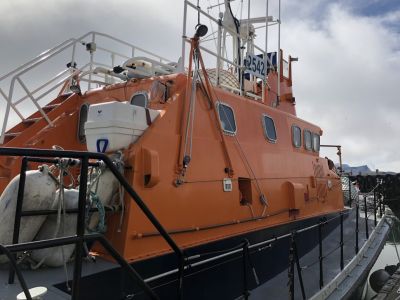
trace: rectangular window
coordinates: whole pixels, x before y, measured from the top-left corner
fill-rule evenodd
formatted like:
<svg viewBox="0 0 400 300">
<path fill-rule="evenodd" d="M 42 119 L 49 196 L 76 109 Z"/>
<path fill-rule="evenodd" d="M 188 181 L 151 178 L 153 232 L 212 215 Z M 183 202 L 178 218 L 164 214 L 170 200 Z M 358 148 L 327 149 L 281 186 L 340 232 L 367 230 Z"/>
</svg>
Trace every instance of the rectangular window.
<svg viewBox="0 0 400 300">
<path fill-rule="evenodd" d="M 310 131 L 308 130 L 304 130 L 303 135 L 304 133 L 304 145 L 305 149 L 311 151 L 312 149 L 312 135 Z"/>
<path fill-rule="evenodd" d="M 313 151 L 315 152 L 319 152 L 320 148 L 320 136 L 317 134 L 313 133 Z"/>
<path fill-rule="evenodd" d="M 218 112 L 221 125 L 222 128 L 225 133 L 232 134 L 232 135 L 236 134 L 236 125 L 235 120 L 234 113 L 232 108 L 225 104 L 219 103 L 218 106 Z"/>
<path fill-rule="evenodd" d="M 301 135 L 301 130 L 299 126 L 293 125 L 292 128 L 292 132 L 293 144 L 296 148 L 300 148 L 302 144 Z"/>
<path fill-rule="evenodd" d="M 263 115 L 263 122 L 264 132 L 266 137 L 268 141 L 275 143 L 277 138 L 276 131 L 276 130 L 273 119 L 267 115 Z"/>
</svg>

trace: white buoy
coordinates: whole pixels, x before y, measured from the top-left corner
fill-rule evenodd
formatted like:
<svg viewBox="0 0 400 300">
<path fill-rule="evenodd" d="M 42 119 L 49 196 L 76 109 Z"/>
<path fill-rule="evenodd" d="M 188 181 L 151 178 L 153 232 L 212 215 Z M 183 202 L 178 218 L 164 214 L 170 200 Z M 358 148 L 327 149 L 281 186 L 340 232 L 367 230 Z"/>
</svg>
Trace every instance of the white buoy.
<svg viewBox="0 0 400 300">
<path fill-rule="evenodd" d="M 35 287 L 30 289 L 29 290 L 30 294 L 33 300 L 38 300 L 42 299 L 42 295 L 43 297 L 47 292 L 47 288 L 45 287 Z M 19 300 L 25 300 L 27 299 L 24 292 L 21 292 L 21 293 L 17 295 L 16 299 Z"/>
<path fill-rule="evenodd" d="M 26 171 L 26 177 L 24 193 L 24 198 L 22 208 L 23 211 L 32 210 L 46 210 L 50 209 L 55 198 L 56 184 L 54 180 L 50 177 L 48 168 L 45 164 L 40 170 L 30 171 Z M 0 197 L 0 244 L 7 245 L 12 243 L 18 190 L 19 186 L 19 180 L 20 176 L 18 175 L 10 182 Z M 32 241 L 46 218 L 46 216 L 26 216 L 21 218 L 19 238 L 19 243 L 28 242 Z M 0 258 L 0 264 L 9 261 L 3 254 Z"/>
</svg>

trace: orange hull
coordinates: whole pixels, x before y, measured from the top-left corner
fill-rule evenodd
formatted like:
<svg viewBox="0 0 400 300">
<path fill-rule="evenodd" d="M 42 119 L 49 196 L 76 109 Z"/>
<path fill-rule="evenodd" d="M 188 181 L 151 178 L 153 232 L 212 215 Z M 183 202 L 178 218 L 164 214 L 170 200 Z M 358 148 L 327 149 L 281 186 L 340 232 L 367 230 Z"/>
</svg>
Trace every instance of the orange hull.
<svg viewBox="0 0 400 300">
<path fill-rule="evenodd" d="M 275 91 L 266 91 L 265 103 L 250 99 L 216 88 L 214 97 L 233 108 L 237 131 L 235 136 L 225 134 L 221 135 L 214 109 L 202 89 L 197 89 L 195 117 L 193 124 L 191 161 L 186 170 L 183 183 L 177 186 L 176 182 L 182 169 L 182 130 L 185 119 L 180 118 L 187 113 L 188 78 L 182 74 L 132 81 L 91 91 L 81 96 L 74 94 L 65 99 L 48 114 L 54 122 L 54 127 L 46 127 L 45 121 L 39 121 L 30 126 L 18 125 L 9 132 L 22 132 L 3 145 L 11 147 L 50 148 L 56 144 L 67 150 L 86 150 L 86 145 L 79 142 L 77 131 L 81 104 L 91 104 L 112 101 L 129 101 L 134 93 L 140 91 L 150 92 L 153 82 L 160 81 L 169 85 L 169 97 L 166 102 L 150 99 L 148 108 L 163 110 L 162 114 L 125 153 L 125 176 L 160 222 L 170 233 L 179 246 L 185 248 L 211 241 L 318 215 L 343 210 L 343 203 L 340 178 L 328 168 L 327 160 L 319 157 L 317 152 L 306 150 L 303 145 L 299 148 L 293 147 L 292 134 L 292 125 L 298 126 L 302 131 L 307 130 L 320 135 L 322 129 L 296 117 L 291 89 L 291 79 L 281 78 L 282 94 L 280 105 L 276 108 L 271 106 Z M 126 207 L 122 231 L 118 232 L 119 215 L 110 217 L 107 236 L 118 250 L 127 260 L 132 261 L 154 256 L 170 251 L 169 247 L 158 235 L 155 229 L 132 201 L 126 197 Z M 19 159 L 0 157 L 1 190 L 19 172 Z M 276 143 L 271 143 L 266 139 L 262 119 L 265 114 L 274 120 L 276 131 Z M 228 177 L 232 185 L 232 191 L 224 191 L 223 182 Z M 259 200 L 261 194 L 265 196 L 268 206 Z M 233 173 L 226 172 L 230 162 Z M 276 76 L 269 76 L 272 83 Z M 241 201 L 246 195 L 246 202 Z"/>
</svg>

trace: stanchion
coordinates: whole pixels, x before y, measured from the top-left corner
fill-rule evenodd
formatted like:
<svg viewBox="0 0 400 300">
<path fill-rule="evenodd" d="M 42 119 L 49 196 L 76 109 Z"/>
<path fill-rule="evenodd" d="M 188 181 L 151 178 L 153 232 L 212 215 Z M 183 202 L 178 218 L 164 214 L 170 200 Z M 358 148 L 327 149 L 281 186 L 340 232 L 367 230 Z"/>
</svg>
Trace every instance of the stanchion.
<svg viewBox="0 0 400 300">
<path fill-rule="evenodd" d="M 376 228 L 377 224 L 377 214 L 376 199 L 376 192 L 374 188 L 373 204 L 374 206 L 374 225 Z"/>
<path fill-rule="evenodd" d="M 349 193 L 348 191 L 349 195 L 349 205 L 351 208 L 352 203 L 351 188 L 351 183 L 350 176 L 348 176 L 348 185 Z"/>
<path fill-rule="evenodd" d="M 319 282 L 320 288 L 321 290 L 324 285 L 323 274 L 323 258 L 322 239 L 322 230 L 323 222 L 321 221 L 318 227 L 319 246 L 319 268 L 320 278 Z"/>
<path fill-rule="evenodd" d="M 356 205 L 356 233 L 355 250 L 356 254 L 358 254 L 359 250 L 358 238 L 359 230 L 359 204 L 357 200 Z"/>
<path fill-rule="evenodd" d="M 26 173 L 28 166 L 28 161 L 27 157 L 23 157 L 22 160 L 21 166 L 19 183 L 17 195 L 17 199 L 15 216 L 14 223 L 13 235 L 12 244 L 18 244 L 19 238 L 20 229 L 21 221 L 21 215 L 23 203 L 24 193 L 25 189 Z M 8 284 L 13 284 L 15 277 L 15 273 L 14 269 L 10 267 L 9 272 Z M 13 256 L 16 261 L 17 255 L 18 254 L 14 253 Z"/>
<path fill-rule="evenodd" d="M 341 211 L 340 216 L 340 266 L 342 271 L 344 267 L 344 255 L 343 250 L 344 245 L 343 238 L 343 214 Z"/>
<path fill-rule="evenodd" d="M 294 238 L 294 234 L 292 233 L 290 246 L 289 251 L 289 269 L 288 273 L 289 281 L 288 286 L 289 284 L 289 299 L 294 300 L 294 247 L 293 242 Z"/>
<path fill-rule="evenodd" d="M 305 290 L 302 275 L 302 270 L 300 265 L 298 253 L 296 244 L 295 239 L 295 232 L 292 232 L 290 245 L 289 252 L 289 274 L 288 272 L 289 280 L 289 299 L 293 300 L 294 298 L 294 263 L 296 263 L 296 266 L 298 274 L 301 291 L 302 295 L 302 299 L 306 300 Z"/>
<path fill-rule="evenodd" d="M 368 223 L 367 206 L 367 197 L 368 196 L 364 195 L 364 210 L 365 222 L 365 226 L 366 238 L 368 241 L 369 235 Z"/>
<path fill-rule="evenodd" d="M 247 258 L 249 254 L 248 251 L 249 241 L 247 240 L 245 240 L 243 244 L 243 249 L 242 253 L 243 255 L 243 280 L 244 286 L 243 295 L 243 299 L 248 300 L 250 295 L 248 287 L 247 270 Z"/>
</svg>

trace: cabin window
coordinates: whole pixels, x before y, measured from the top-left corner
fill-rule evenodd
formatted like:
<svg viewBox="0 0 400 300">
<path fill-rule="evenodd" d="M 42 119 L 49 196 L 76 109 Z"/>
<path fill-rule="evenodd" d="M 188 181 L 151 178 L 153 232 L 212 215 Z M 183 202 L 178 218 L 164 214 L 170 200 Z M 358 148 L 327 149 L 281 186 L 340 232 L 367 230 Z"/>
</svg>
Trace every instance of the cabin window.
<svg viewBox="0 0 400 300">
<path fill-rule="evenodd" d="M 225 104 L 219 103 L 218 105 L 218 109 L 219 117 L 222 128 L 225 133 L 232 134 L 232 135 L 236 134 L 236 125 L 234 113 L 232 108 Z"/>
<path fill-rule="evenodd" d="M 77 133 L 79 142 L 82 143 L 86 143 L 86 138 L 85 133 L 84 126 L 87 120 L 88 114 L 89 104 L 85 103 L 87 104 L 83 104 L 80 109 L 78 123 L 78 131 Z"/>
<path fill-rule="evenodd" d="M 306 150 L 310 150 L 311 152 L 312 148 L 312 135 L 310 131 L 308 130 L 304 130 L 304 134 L 303 132 L 304 138 L 304 146 Z"/>
<path fill-rule="evenodd" d="M 133 105 L 140 106 L 146 108 L 148 104 L 148 97 L 146 92 L 138 92 L 133 95 L 130 102 Z"/>
<path fill-rule="evenodd" d="M 277 138 L 275 125 L 273 119 L 267 115 L 263 115 L 263 122 L 264 132 L 266 137 L 268 141 L 275 143 Z"/>
<path fill-rule="evenodd" d="M 296 148 L 300 148 L 302 143 L 301 138 L 301 131 L 300 127 L 299 127 L 295 125 L 292 126 L 293 144 Z"/>
<path fill-rule="evenodd" d="M 320 148 L 320 136 L 317 134 L 313 133 L 313 143 L 312 141 L 313 147 L 313 151 L 315 152 L 319 152 Z"/>
</svg>

